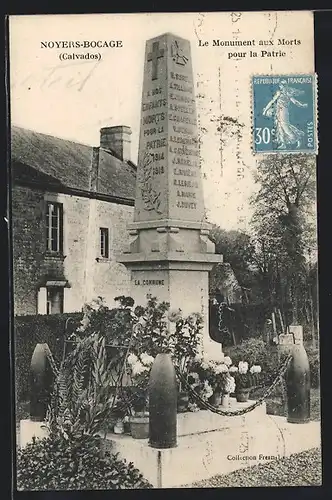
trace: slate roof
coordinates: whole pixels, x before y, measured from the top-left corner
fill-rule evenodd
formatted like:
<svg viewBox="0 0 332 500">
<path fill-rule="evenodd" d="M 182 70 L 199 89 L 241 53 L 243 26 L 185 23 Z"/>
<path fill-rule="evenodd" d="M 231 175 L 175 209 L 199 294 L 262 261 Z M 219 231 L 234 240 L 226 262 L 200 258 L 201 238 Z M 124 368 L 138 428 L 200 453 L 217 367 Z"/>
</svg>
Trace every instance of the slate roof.
<svg viewBox="0 0 332 500">
<path fill-rule="evenodd" d="M 93 147 L 15 126 L 11 130 L 11 157 L 13 182 L 30 181 L 52 187 L 61 191 L 70 189 L 80 191 L 89 192 L 89 171 L 91 164 Z M 134 200 L 135 194 L 136 166 L 131 162 L 125 162 L 118 158 L 115 153 L 100 149 L 99 158 L 99 181 L 98 194 Z"/>
</svg>

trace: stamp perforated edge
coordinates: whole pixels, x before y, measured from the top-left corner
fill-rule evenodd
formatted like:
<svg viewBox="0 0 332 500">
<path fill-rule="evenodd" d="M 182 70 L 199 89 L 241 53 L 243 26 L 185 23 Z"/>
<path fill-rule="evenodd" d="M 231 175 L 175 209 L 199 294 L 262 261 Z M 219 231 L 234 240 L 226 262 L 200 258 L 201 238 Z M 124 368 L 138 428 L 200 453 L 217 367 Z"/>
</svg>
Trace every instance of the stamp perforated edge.
<svg viewBox="0 0 332 500">
<path fill-rule="evenodd" d="M 317 155 L 319 150 L 318 117 L 318 76 L 316 72 L 298 73 L 300 72 L 294 73 L 289 72 L 285 74 L 278 73 L 269 75 L 265 73 L 255 74 L 250 74 L 250 101 L 251 105 L 250 114 L 251 121 L 250 142 L 250 147 L 252 154 L 256 157 L 268 155 L 302 154 Z M 254 135 L 254 105 L 253 78 L 270 76 L 273 77 L 281 77 L 298 76 L 301 74 L 311 76 L 313 79 L 313 112 L 314 118 L 315 140 L 315 147 L 311 150 L 300 150 L 296 151 L 284 150 L 286 151 L 279 150 L 275 150 L 263 152 L 255 150 Z"/>
</svg>

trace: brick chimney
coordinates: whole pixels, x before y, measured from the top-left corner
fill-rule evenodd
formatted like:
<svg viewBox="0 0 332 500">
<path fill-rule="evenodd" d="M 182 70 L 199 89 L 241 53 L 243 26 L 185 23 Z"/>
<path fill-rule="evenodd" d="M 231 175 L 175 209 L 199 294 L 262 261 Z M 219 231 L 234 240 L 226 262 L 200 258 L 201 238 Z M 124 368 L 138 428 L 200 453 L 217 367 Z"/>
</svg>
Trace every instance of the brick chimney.
<svg viewBox="0 0 332 500">
<path fill-rule="evenodd" d="M 99 147 L 93 147 L 92 150 L 92 155 L 90 168 L 89 177 L 89 187 L 90 191 L 97 192 L 99 187 L 98 185 L 99 177 Z"/>
<path fill-rule="evenodd" d="M 131 128 L 127 126 L 116 126 L 112 127 L 104 127 L 100 129 L 100 147 L 106 150 L 112 150 L 121 160 L 126 161 L 131 160 L 131 139 L 130 137 L 132 133 Z"/>
</svg>

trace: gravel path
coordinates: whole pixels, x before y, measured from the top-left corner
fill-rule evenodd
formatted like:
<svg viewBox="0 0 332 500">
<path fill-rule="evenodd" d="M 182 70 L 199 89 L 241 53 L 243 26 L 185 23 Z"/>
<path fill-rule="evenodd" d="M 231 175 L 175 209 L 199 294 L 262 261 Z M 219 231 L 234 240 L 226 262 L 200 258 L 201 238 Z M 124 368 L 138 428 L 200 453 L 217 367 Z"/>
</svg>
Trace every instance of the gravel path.
<svg viewBox="0 0 332 500">
<path fill-rule="evenodd" d="M 313 449 L 262 465 L 258 465 L 241 470 L 236 471 L 226 475 L 220 476 L 216 476 L 210 479 L 198 482 L 184 487 L 199 488 L 230 487 L 253 487 L 276 486 L 320 486 L 322 483 L 322 474 L 321 453 L 320 449 Z"/>
</svg>

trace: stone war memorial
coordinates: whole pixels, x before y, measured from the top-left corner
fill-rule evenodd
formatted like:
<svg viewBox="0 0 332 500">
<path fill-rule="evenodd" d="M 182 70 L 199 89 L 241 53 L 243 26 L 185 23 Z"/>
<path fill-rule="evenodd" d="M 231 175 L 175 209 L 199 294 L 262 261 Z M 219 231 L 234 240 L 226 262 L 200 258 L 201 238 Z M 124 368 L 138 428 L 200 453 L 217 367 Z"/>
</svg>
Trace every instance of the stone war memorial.
<svg viewBox="0 0 332 500">
<path fill-rule="evenodd" d="M 202 351 L 203 359 L 219 362 L 224 358 L 221 345 L 210 338 L 208 323 L 208 285 L 209 273 L 214 263 L 222 262 L 222 256 L 214 253 L 214 245 L 209 239 L 209 225 L 206 221 L 201 174 L 194 86 L 190 45 L 189 41 L 167 32 L 146 42 L 142 99 L 138 166 L 134 220 L 128 227 L 130 238 L 127 250 L 119 259 L 131 272 L 131 295 L 137 304 L 145 304 L 147 294 L 169 302 L 174 309 L 179 308 L 185 313 L 200 312 L 204 319 Z M 159 413 L 155 422 L 150 410 L 150 440 L 132 440 L 122 436 L 110 437 L 114 449 L 133 462 L 156 487 L 177 487 L 221 473 L 231 472 L 241 467 L 275 459 L 308 448 L 318 440 L 319 427 L 308 418 L 308 384 L 303 388 L 300 379 L 307 376 L 306 354 L 302 352 L 300 345 L 294 355 L 292 368 L 289 374 L 289 408 L 296 406 L 294 419 L 267 416 L 265 402 L 248 401 L 240 403 L 231 398 L 230 404 L 225 412 L 209 409 L 178 414 L 174 427 L 171 429 L 169 410 L 171 403 L 161 377 L 159 389 L 161 393 Z M 293 427 L 290 422 L 302 422 L 311 428 Z M 247 462 L 240 460 L 244 448 L 249 458 Z M 161 362 L 159 373 L 167 375 Z M 158 429 L 160 434 L 158 448 Z"/>
<path fill-rule="evenodd" d="M 201 312 L 204 318 L 203 352 L 206 357 L 216 359 L 222 355 L 221 346 L 208 337 L 208 274 L 214 263 L 222 262 L 222 256 L 214 254 L 214 244 L 208 239 L 209 225 L 206 221 L 201 174 L 195 97 L 190 42 L 168 33 L 147 41 L 145 53 L 137 179 L 134 220 L 128 227 L 130 238 L 127 252 L 118 259 L 131 271 L 131 295 L 137 304 L 145 303 L 148 294 L 170 303 L 172 308 L 180 308 L 184 313 Z"/>
</svg>

